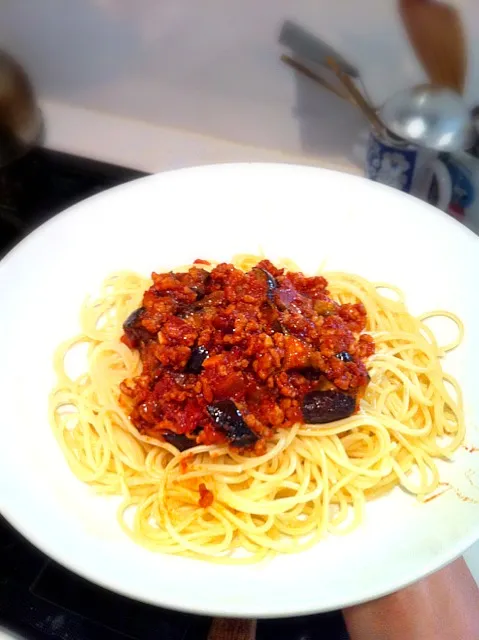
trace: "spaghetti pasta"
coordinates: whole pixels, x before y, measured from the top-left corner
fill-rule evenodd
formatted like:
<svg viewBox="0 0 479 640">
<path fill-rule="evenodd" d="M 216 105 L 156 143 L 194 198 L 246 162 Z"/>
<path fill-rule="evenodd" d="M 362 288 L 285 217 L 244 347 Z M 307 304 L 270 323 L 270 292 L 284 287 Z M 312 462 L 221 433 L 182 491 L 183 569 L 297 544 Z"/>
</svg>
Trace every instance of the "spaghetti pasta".
<svg viewBox="0 0 479 640">
<path fill-rule="evenodd" d="M 436 460 L 450 458 L 466 437 L 461 392 L 455 379 L 441 369 L 441 358 L 460 343 L 463 331 L 461 320 L 449 312 L 435 311 L 415 318 L 408 311 L 401 290 L 383 283 L 373 283 L 353 274 L 327 273 L 330 295 L 341 304 L 362 302 L 367 312 L 367 331 L 373 336 L 377 351 L 369 360 L 370 381 L 357 414 L 329 424 L 298 424 L 275 431 L 260 456 L 219 444 L 202 444 L 181 452 L 173 445 L 138 432 L 118 396 L 121 381 L 141 374 L 140 355 L 120 341 L 123 322 L 138 306 L 151 281 L 131 273 L 117 273 L 106 280 L 98 298 L 86 300 L 81 312 L 81 335 L 60 345 L 53 361 L 58 383 L 51 394 L 49 409 L 53 431 L 74 474 L 102 494 L 121 496 L 117 519 L 125 532 L 136 542 L 154 551 L 232 563 L 256 562 L 276 553 L 293 553 L 310 547 L 328 533 L 346 533 L 361 523 L 366 501 L 381 496 L 398 486 L 423 499 L 440 485 Z M 449 345 L 439 346 L 426 320 L 436 316 L 446 316 L 458 326 L 457 338 Z M 88 366 L 80 375 L 69 375 L 68 356 L 80 347 L 86 349 Z M 233 264 L 246 271 L 259 261 L 251 256 L 238 256 Z M 205 490 L 214 498 L 204 506 L 198 506 L 198 495 Z"/>
</svg>

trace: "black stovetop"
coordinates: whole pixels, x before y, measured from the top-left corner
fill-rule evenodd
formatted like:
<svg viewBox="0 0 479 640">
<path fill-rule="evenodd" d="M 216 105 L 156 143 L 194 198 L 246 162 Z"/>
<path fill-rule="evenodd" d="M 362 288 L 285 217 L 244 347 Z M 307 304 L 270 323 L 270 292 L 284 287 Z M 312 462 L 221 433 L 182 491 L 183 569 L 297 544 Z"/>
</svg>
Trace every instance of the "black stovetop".
<svg viewBox="0 0 479 640">
<path fill-rule="evenodd" d="M 62 640 L 206 640 L 210 622 L 208 618 L 170 611 L 136 602 L 110 592 L 76 576 L 58 565 L 33 547 L 0 517 L 0 626 L 16 632 L 23 638 L 38 640 L 55 639 Z M 0 170 L 0 256 L 45 220 L 78 201 L 105 189 L 144 175 L 140 172 L 45 149 L 36 149 L 27 156 L 8 167 Z M 346 640 L 347 636 L 340 613 L 323 615 L 280 620 L 260 621 L 256 640 Z M 318 573 L 318 581 L 328 579 Z"/>
<path fill-rule="evenodd" d="M 15 163 L 0 170 L 0 252 L 4 251 L 45 220 L 78 201 L 98 192 L 130 180 L 146 175 L 136 170 L 119 167 L 54 151 L 43 149 L 36 149 Z"/>
</svg>

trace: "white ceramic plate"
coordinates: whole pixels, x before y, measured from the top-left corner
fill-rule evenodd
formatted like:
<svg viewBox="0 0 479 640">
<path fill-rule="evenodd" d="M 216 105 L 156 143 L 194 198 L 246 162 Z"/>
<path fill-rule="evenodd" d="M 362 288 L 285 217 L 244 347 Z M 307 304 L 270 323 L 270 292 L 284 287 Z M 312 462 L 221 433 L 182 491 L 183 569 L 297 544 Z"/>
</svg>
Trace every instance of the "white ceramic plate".
<svg viewBox="0 0 479 640">
<path fill-rule="evenodd" d="M 154 269 L 170 268 L 198 257 L 228 260 L 237 252 L 264 252 L 269 258 L 289 257 L 311 273 L 325 260 L 327 268 L 354 272 L 374 280 L 389 281 L 405 289 L 413 312 L 440 307 L 459 313 L 466 325 L 466 341 L 446 359 L 446 369 L 458 376 L 465 392 L 469 441 L 476 439 L 478 420 L 477 365 L 479 353 L 479 239 L 450 218 L 415 199 L 388 188 L 349 175 L 298 166 L 250 164 L 203 167 L 161 174 L 113 189 L 81 203 L 45 224 L 10 253 L 0 265 L 1 333 L 0 388 L 1 399 L 0 450 L 1 512 L 31 541 L 62 564 L 93 581 L 131 597 L 165 606 L 215 615 L 282 616 L 335 609 L 390 592 L 433 571 L 460 554 L 479 537 L 479 506 L 459 500 L 452 491 L 423 506 L 400 490 L 367 506 L 365 523 L 349 536 L 328 538 L 304 554 L 279 557 L 265 564 L 244 567 L 224 566 L 148 552 L 124 537 L 115 520 L 115 500 L 95 496 L 71 474 L 51 433 L 47 418 L 47 396 L 54 381 L 51 360 L 56 344 L 78 331 L 78 311 L 83 300 L 112 270 L 133 269 L 147 274 Z M 466 492 L 479 494 L 465 478 L 466 472 L 479 472 L 479 456 L 462 451 L 443 473 Z"/>
<path fill-rule="evenodd" d="M 21 636 L 15 635 L 13 633 L 2 628 L 0 628 L 0 640 L 19 640 Z"/>
</svg>

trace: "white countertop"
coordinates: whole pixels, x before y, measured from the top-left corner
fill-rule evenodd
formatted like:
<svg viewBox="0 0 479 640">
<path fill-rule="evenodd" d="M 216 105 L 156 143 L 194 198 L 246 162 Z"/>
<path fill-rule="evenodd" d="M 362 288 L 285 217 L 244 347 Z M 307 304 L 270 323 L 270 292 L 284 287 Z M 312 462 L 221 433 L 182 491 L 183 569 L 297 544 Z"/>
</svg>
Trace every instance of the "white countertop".
<svg viewBox="0 0 479 640">
<path fill-rule="evenodd" d="M 316 156 L 286 154 L 276 150 L 244 145 L 183 130 L 155 126 L 146 123 L 50 101 L 41 101 L 41 107 L 44 114 L 47 134 L 46 143 L 47 147 L 153 173 L 161 171 L 196 165 L 230 162 L 277 162 L 315 165 L 352 173 L 360 174 L 361 170 L 347 159 Z M 479 585 L 479 541 L 464 555 L 476 580 Z"/>
<path fill-rule="evenodd" d="M 44 115 L 47 135 L 46 146 L 51 148 L 134 168 L 148 172 L 156 172 L 196 165 L 233 162 L 277 162 L 326 166 L 332 169 L 360 173 L 359 169 L 350 162 L 341 158 L 331 160 L 327 157 L 289 154 L 276 150 L 244 145 L 183 130 L 155 126 L 148 123 L 50 101 L 43 100 L 40 105 Z"/>
</svg>

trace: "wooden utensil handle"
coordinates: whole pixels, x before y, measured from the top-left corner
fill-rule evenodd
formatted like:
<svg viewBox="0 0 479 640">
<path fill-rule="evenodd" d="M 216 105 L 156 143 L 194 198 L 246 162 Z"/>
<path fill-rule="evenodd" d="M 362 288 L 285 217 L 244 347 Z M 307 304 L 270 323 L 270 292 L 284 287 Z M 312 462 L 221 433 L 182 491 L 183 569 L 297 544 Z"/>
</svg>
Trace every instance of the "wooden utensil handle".
<svg viewBox="0 0 479 640">
<path fill-rule="evenodd" d="M 427 0 L 397 0 L 398 7 L 402 22 L 415 53 L 427 74 L 431 83 L 439 86 L 451 88 L 459 93 L 463 93 L 467 72 L 467 43 L 460 13 L 457 8 L 448 2 Z"/>
<path fill-rule="evenodd" d="M 242 619 L 214 618 L 212 622 L 208 635 L 208 640 L 255 640 L 256 636 L 256 620 Z"/>
</svg>

